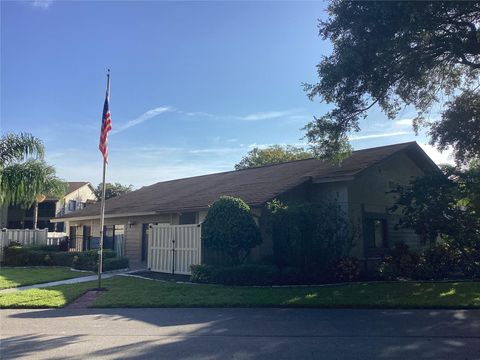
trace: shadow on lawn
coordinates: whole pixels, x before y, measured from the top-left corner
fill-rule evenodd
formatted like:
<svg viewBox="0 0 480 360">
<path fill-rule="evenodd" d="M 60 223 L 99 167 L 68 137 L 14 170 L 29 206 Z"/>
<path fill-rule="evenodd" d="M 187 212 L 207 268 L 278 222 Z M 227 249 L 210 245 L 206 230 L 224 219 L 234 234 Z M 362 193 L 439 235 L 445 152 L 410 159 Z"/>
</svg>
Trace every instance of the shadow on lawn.
<svg viewBox="0 0 480 360">
<path fill-rule="evenodd" d="M 76 357 L 72 354 L 69 358 L 107 357 L 137 359 L 213 359 L 236 358 L 259 359 L 350 358 L 380 359 L 391 358 L 407 359 L 412 358 L 440 359 L 445 358 L 475 358 L 480 352 L 480 311 L 453 310 L 449 311 L 419 310 L 362 310 L 288 309 L 94 309 L 78 310 L 60 309 L 23 312 L 10 315 L 9 319 L 26 320 L 33 324 L 40 320 L 46 328 L 45 334 L 27 335 L 4 339 L 2 345 L 5 358 L 25 356 L 48 350 L 68 349 L 73 345 L 84 347 L 83 354 Z M 98 348 L 90 345 L 91 337 L 104 339 L 103 345 Z M 63 336 L 57 332 L 64 329 L 60 323 L 68 324 L 64 332 L 72 336 Z M 57 331 L 49 331 L 58 327 Z"/>
</svg>

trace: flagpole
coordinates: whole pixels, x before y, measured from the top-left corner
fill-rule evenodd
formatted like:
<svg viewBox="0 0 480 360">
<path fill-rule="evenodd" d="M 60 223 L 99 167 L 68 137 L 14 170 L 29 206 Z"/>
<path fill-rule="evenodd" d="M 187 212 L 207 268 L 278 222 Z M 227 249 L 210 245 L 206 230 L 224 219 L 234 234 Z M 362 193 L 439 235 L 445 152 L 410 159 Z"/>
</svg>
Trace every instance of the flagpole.
<svg viewBox="0 0 480 360">
<path fill-rule="evenodd" d="M 105 181 L 106 175 L 106 161 L 104 156 L 103 159 L 103 165 L 102 188 L 101 208 L 100 225 L 100 244 L 98 270 L 98 289 L 101 290 L 101 279 L 103 259 L 103 253 L 104 231 L 104 223 L 105 205 L 105 201 L 106 185 Z M 109 97 L 110 81 L 110 69 L 108 69 L 107 76 L 107 97 Z"/>
</svg>

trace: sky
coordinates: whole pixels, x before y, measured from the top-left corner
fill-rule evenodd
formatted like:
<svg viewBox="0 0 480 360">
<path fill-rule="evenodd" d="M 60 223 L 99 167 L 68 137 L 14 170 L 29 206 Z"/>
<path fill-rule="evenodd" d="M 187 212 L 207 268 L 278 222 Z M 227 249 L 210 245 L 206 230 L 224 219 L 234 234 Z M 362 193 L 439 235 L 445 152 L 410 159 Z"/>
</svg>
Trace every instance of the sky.
<svg viewBox="0 0 480 360">
<path fill-rule="evenodd" d="M 55 166 L 58 176 L 68 181 L 90 181 L 94 186 L 102 180 L 102 159 L 98 146 L 102 110 L 105 93 L 107 68 L 111 69 L 111 87 L 110 106 L 113 129 L 109 136 L 109 162 L 106 181 L 132 184 L 135 188 L 166 180 L 230 170 L 251 148 L 279 144 L 303 145 L 305 141 L 303 127 L 316 116 L 324 114 L 330 107 L 319 100 L 310 101 L 303 90 L 302 83 L 314 83 L 317 79 L 315 65 L 331 51 L 331 45 L 318 36 L 317 20 L 326 18 L 325 2 L 253 2 L 67 1 L 34 0 L 30 1 L 1 1 L 1 88 L 1 133 L 30 132 L 45 141 L 47 163 Z M 410 125 L 415 112 L 405 109 L 395 120 L 388 120 L 377 108 L 361 123 L 362 131 L 351 135 L 353 149 L 358 149 L 416 140 L 437 163 L 451 162 L 448 152 L 441 154 L 427 144 L 425 135 L 415 136 Z"/>
</svg>

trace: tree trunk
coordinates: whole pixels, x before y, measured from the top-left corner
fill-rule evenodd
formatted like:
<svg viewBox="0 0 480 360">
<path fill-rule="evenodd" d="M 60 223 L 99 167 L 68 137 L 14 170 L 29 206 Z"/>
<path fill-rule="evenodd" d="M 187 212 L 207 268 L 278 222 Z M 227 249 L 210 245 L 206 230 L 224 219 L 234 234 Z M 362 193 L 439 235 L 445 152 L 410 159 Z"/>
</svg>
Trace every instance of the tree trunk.
<svg viewBox="0 0 480 360">
<path fill-rule="evenodd" d="M 37 229 L 38 215 L 38 203 L 39 202 L 35 201 L 34 206 L 33 228 L 35 230 Z"/>
</svg>

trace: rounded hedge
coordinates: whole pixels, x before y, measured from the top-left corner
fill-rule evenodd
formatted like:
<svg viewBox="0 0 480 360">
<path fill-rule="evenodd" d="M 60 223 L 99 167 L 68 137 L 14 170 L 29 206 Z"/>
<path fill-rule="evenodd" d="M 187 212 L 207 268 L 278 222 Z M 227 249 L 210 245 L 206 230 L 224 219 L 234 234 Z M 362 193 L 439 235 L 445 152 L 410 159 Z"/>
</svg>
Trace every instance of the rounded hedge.
<svg viewBox="0 0 480 360">
<path fill-rule="evenodd" d="M 210 206 L 206 218 L 202 225 L 202 238 L 206 247 L 224 252 L 231 260 L 235 264 L 243 262 L 247 257 L 251 249 L 261 243 L 261 237 L 259 229 L 253 218 L 250 208 L 242 199 L 228 196 L 222 196 Z"/>
</svg>

